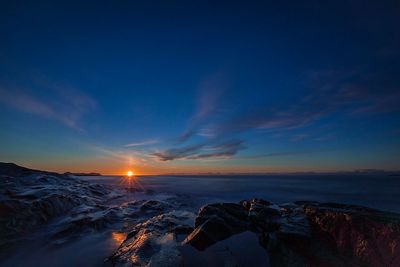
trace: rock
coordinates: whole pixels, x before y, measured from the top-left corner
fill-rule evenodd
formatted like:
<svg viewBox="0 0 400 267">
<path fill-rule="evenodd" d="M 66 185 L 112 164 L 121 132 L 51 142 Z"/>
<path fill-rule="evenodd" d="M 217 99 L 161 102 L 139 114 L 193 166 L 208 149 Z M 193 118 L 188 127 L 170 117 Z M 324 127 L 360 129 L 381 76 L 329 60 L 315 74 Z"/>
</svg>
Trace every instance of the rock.
<svg viewBox="0 0 400 267">
<path fill-rule="evenodd" d="M 167 209 L 169 209 L 173 207 L 169 204 L 168 203 L 156 200 L 147 200 L 141 205 L 140 210 L 144 212 L 160 212 L 165 213 Z"/>
<path fill-rule="evenodd" d="M 257 234 L 247 231 L 239 233 L 212 245 L 204 251 L 200 251 L 189 245 L 183 245 L 180 249 L 183 259 L 183 266 L 198 267 L 208 266 L 213 267 L 223 266 L 227 267 L 229 266 L 234 267 L 238 266 L 265 267 L 269 266 L 267 253 L 263 247 L 259 243 Z"/>
<path fill-rule="evenodd" d="M 305 205 L 304 210 L 311 224 L 314 239 L 323 240 L 326 246 L 335 250 L 346 258 L 346 263 L 350 265 L 367 266 L 400 266 L 400 215 L 392 213 L 380 211 L 364 207 L 327 203 L 328 204 L 310 205 Z"/>
<path fill-rule="evenodd" d="M 0 162 L 0 177 L 8 177 L 13 178 L 11 177 L 26 176 L 31 175 L 37 173 L 44 173 L 43 171 L 36 170 L 30 169 L 23 167 L 17 165 L 13 163 L 4 163 Z M 45 172 L 47 173 L 51 174 L 49 172 Z"/>
<path fill-rule="evenodd" d="M 238 204 L 232 203 L 218 203 L 216 204 L 212 204 L 202 207 L 199 211 L 198 215 L 195 220 L 195 225 L 196 227 L 200 225 L 204 222 L 216 216 L 226 221 L 229 221 L 229 223 L 233 228 L 236 224 L 239 228 L 241 225 L 243 220 L 246 220 L 248 212 L 243 206 Z"/>
<path fill-rule="evenodd" d="M 193 230 L 192 225 L 195 215 L 192 213 L 183 211 L 174 211 L 153 217 L 143 223 L 137 224 L 134 228 L 128 235 L 117 251 L 110 257 L 106 260 L 111 262 L 116 266 L 181 266 L 182 258 L 178 248 L 180 244 L 178 236 L 182 231 L 186 233 L 189 230 Z"/>
<path fill-rule="evenodd" d="M 0 246 L 4 247 L 40 227 L 42 227 L 51 220 L 59 216 L 67 214 L 82 206 L 91 206 L 94 213 L 102 210 L 97 206 L 104 201 L 110 190 L 104 186 L 91 184 L 76 178 L 49 172 L 28 169 L 14 164 L 4 163 L 0 163 Z M 93 222 L 98 219 L 86 217 L 86 219 L 81 219 L 96 227 L 100 226 Z"/>
<path fill-rule="evenodd" d="M 78 212 L 69 215 L 64 218 L 57 223 L 52 231 L 52 238 L 55 244 L 65 243 L 74 238 L 82 232 L 89 229 L 93 231 L 100 231 L 107 228 L 111 224 L 116 222 L 121 219 L 121 216 L 116 209 L 104 208 L 92 208 L 88 211 Z"/>
<path fill-rule="evenodd" d="M 279 227 L 278 222 L 281 215 L 279 207 L 267 201 L 256 199 L 249 201 L 243 201 L 239 204 L 231 203 L 223 203 L 211 204 L 201 208 L 195 221 L 195 225 L 196 229 L 186 238 L 185 242 L 195 247 L 200 250 L 204 250 L 211 245 L 219 241 L 247 230 L 262 231 L 270 231 L 275 230 Z"/>
<path fill-rule="evenodd" d="M 262 228 L 258 231 L 271 231 L 276 230 L 280 227 L 278 223 L 281 215 L 280 209 L 277 205 L 264 200 L 257 199 L 253 199 L 250 204 L 248 211 L 248 216 L 252 223 L 254 228 Z"/>
<path fill-rule="evenodd" d="M 311 238 L 311 230 L 307 216 L 304 212 L 302 208 L 293 204 L 286 204 L 282 205 L 278 205 L 281 211 L 282 216 L 280 218 L 278 223 L 279 225 L 277 233 L 280 237 L 287 236 L 291 236 L 299 238 L 303 238 L 307 239 Z"/>
<path fill-rule="evenodd" d="M 228 238 L 233 235 L 246 231 L 253 231 L 259 235 L 259 243 L 268 250 L 271 266 L 400 266 L 400 215 L 357 206 L 334 204 L 336 203 L 299 202 L 276 205 L 260 199 L 254 199 L 250 201 L 241 201 L 240 204 L 228 203 L 212 204 L 201 208 L 195 221 L 195 229 L 189 234 L 184 243 L 189 244 L 201 251 L 206 249 L 217 242 Z"/>
<path fill-rule="evenodd" d="M 212 204 L 201 208 L 198 215 L 195 220 L 195 225 L 196 229 L 186 238 L 185 243 L 189 244 L 200 250 L 204 250 L 211 245 L 219 241 L 227 238 L 233 235 L 244 231 L 249 228 L 249 222 L 247 221 L 248 211 L 242 205 L 231 203 L 219 203 L 217 204 Z"/>
<path fill-rule="evenodd" d="M 140 217 L 144 220 L 157 215 L 161 214 L 166 213 L 172 210 L 177 207 L 167 202 L 156 200 L 137 200 L 128 202 L 122 204 L 119 208 L 124 217 Z"/>
</svg>

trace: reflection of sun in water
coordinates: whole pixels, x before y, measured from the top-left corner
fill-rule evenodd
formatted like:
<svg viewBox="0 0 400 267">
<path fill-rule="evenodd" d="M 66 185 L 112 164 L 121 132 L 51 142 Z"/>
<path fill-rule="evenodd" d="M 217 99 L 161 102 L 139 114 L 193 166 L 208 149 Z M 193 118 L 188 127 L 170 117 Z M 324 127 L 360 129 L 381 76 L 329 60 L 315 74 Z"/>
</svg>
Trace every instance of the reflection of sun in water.
<svg viewBox="0 0 400 267">
<path fill-rule="evenodd" d="M 126 235 L 122 233 L 116 232 L 112 232 L 112 238 L 115 243 L 116 246 L 119 246 L 124 240 Z"/>
<path fill-rule="evenodd" d="M 133 171 L 130 171 L 130 169 L 127 173 L 128 178 L 129 177 L 132 177 L 134 175 Z"/>
</svg>

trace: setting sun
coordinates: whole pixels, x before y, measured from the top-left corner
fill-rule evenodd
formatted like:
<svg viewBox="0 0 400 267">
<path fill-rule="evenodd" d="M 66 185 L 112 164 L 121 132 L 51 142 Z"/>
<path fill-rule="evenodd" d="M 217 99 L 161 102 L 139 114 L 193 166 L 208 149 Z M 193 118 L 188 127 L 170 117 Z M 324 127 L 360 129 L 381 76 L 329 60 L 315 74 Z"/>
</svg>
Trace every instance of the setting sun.
<svg viewBox="0 0 400 267">
<path fill-rule="evenodd" d="M 131 171 L 128 171 L 127 174 L 128 177 L 131 177 L 135 174 Z"/>
</svg>

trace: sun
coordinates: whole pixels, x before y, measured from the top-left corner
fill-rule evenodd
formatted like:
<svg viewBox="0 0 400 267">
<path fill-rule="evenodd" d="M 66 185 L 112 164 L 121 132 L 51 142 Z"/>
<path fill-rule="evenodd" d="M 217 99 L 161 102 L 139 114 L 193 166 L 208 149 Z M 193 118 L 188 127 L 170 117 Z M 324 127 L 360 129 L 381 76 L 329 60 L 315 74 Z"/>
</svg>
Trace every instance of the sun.
<svg viewBox="0 0 400 267">
<path fill-rule="evenodd" d="M 127 175 L 128 177 L 132 177 L 134 175 L 133 171 L 127 171 Z"/>
</svg>

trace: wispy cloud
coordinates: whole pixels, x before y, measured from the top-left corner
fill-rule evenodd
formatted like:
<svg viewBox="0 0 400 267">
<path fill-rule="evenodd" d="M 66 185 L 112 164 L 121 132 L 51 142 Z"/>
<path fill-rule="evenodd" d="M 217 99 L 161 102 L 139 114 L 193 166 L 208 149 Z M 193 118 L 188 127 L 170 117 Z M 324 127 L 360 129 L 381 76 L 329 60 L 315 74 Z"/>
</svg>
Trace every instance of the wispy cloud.
<svg viewBox="0 0 400 267">
<path fill-rule="evenodd" d="M 11 88 L 0 88 L 0 102 L 5 105 L 18 111 L 38 116 L 44 118 L 58 121 L 71 128 L 82 130 L 82 126 L 78 123 L 84 113 L 95 108 L 96 104 L 94 100 L 80 92 L 76 90 L 59 88 L 50 93 L 52 99 L 38 96 L 26 90 Z"/>
<path fill-rule="evenodd" d="M 177 159 L 182 159 L 195 154 L 205 146 L 204 144 L 198 144 L 194 145 L 177 148 L 174 148 L 158 152 L 154 152 L 153 155 L 161 161 L 169 161 Z"/>
<path fill-rule="evenodd" d="M 243 144 L 242 146 L 243 141 L 239 140 L 232 140 L 225 142 L 212 144 L 208 143 L 204 143 L 170 149 L 153 153 L 152 155 L 156 157 L 159 161 L 170 161 L 180 159 L 194 159 L 217 158 L 222 158 L 230 157 L 236 154 L 240 150 L 244 148 Z"/>
<path fill-rule="evenodd" d="M 251 131 L 269 133 L 273 135 L 284 133 L 290 133 L 281 135 L 292 141 L 299 141 L 310 138 L 310 134 L 298 133 L 301 129 L 307 127 L 333 115 L 347 117 L 400 111 L 399 79 L 390 74 L 355 68 L 351 71 L 339 70 L 317 71 L 305 73 L 303 80 L 298 85 L 303 87 L 304 94 L 295 101 L 285 104 L 274 104 L 268 101 L 257 101 L 258 105 L 247 107 L 241 106 L 241 100 L 236 106 L 228 102 L 231 97 L 227 96 L 226 84 L 220 76 L 216 76 L 203 85 L 197 100 L 198 106 L 189 122 L 187 127 L 179 138 L 179 142 L 169 149 L 152 153 L 159 161 L 170 161 L 178 159 L 200 159 L 216 157 L 234 157 L 243 147 L 244 140 L 240 140 L 240 145 L 209 152 L 216 143 L 228 143 L 230 139 L 235 139 Z M 304 154 L 314 152 L 289 152 L 262 154 L 261 157 L 271 157 Z M 327 140 L 332 137 L 333 133 L 324 133 L 325 136 L 319 137 L 314 132 L 312 140 Z M 190 142 L 194 136 L 204 139 L 197 144 L 181 146 L 184 142 Z M 226 107 L 235 107 L 230 109 Z"/>
<path fill-rule="evenodd" d="M 223 72 L 219 72 L 204 80 L 200 85 L 198 89 L 197 106 L 194 114 L 189 121 L 188 126 L 178 140 L 179 143 L 183 143 L 196 134 L 200 131 L 200 126 L 205 123 L 210 116 L 215 116 L 216 112 L 221 108 L 220 98 L 222 97 L 224 91 L 227 86 L 226 78 Z"/>
<path fill-rule="evenodd" d="M 310 86 L 313 88 L 321 88 L 320 93 L 312 96 L 316 101 L 333 107 L 336 109 L 346 113 L 344 115 L 388 113 L 400 111 L 398 103 L 400 100 L 400 79 L 398 72 L 384 71 L 377 71 L 358 69 L 360 70 L 348 71 L 315 72 L 310 79 Z"/>
<path fill-rule="evenodd" d="M 3 104 L 11 107 L 21 111 L 49 118 L 57 117 L 56 113 L 51 107 L 46 104 L 41 102 L 33 97 L 21 91 L 17 90 L 7 90 L 0 87 L 0 100 Z"/>
<path fill-rule="evenodd" d="M 343 116 L 377 113 L 397 112 L 400 111 L 400 100 L 399 85 L 395 81 L 399 78 L 388 77 L 384 74 L 358 70 L 356 71 L 326 71 L 314 72 L 308 75 L 305 82 L 305 87 L 309 88 L 309 93 L 305 95 L 297 101 L 285 106 L 272 106 L 267 104 L 253 107 L 249 110 L 235 114 L 228 114 L 225 119 L 218 122 L 209 124 L 198 130 L 199 133 L 205 132 L 210 136 L 221 137 L 251 130 L 258 130 L 277 131 L 298 129 L 312 124 L 334 113 L 339 113 Z"/>
<path fill-rule="evenodd" d="M 194 155 L 188 157 L 188 159 L 197 159 L 216 158 L 229 158 L 233 156 L 240 150 L 245 148 L 243 145 L 243 141 L 239 140 L 233 140 L 231 141 L 210 147 L 212 152 L 198 153 Z"/>
<path fill-rule="evenodd" d="M 250 111 L 237 116 L 235 116 L 226 121 L 216 125 L 212 126 L 211 130 L 218 136 L 229 135 L 251 130 L 267 130 L 271 131 L 278 130 L 287 130 L 299 128 L 307 125 L 323 117 L 328 111 L 326 107 L 321 109 L 309 107 L 309 110 L 305 109 L 303 105 L 296 105 L 291 107 L 287 107 L 286 110 L 282 110 L 273 108 L 261 109 Z"/>
<path fill-rule="evenodd" d="M 145 140 L 137 142 L 130 143 L 125 145 L 125 147 L 134 147 L 145 146 L 154 144 L 158 143 L 158 140 L 154 139 L 148 139 L 150 140 Z"/>
<path fill-rule="evenodd" d="M 260 158 L 279 157 L 286 157 L 302 155 L 307 155 L 316 153 L 325 152 L 322 150 L 309 150 L 307 151 L 289 151 L 275 152 L 259 154 L 248 156 L 244 156 L 240 158 L 245 159 L 255 159 Z"/>
</svg>

